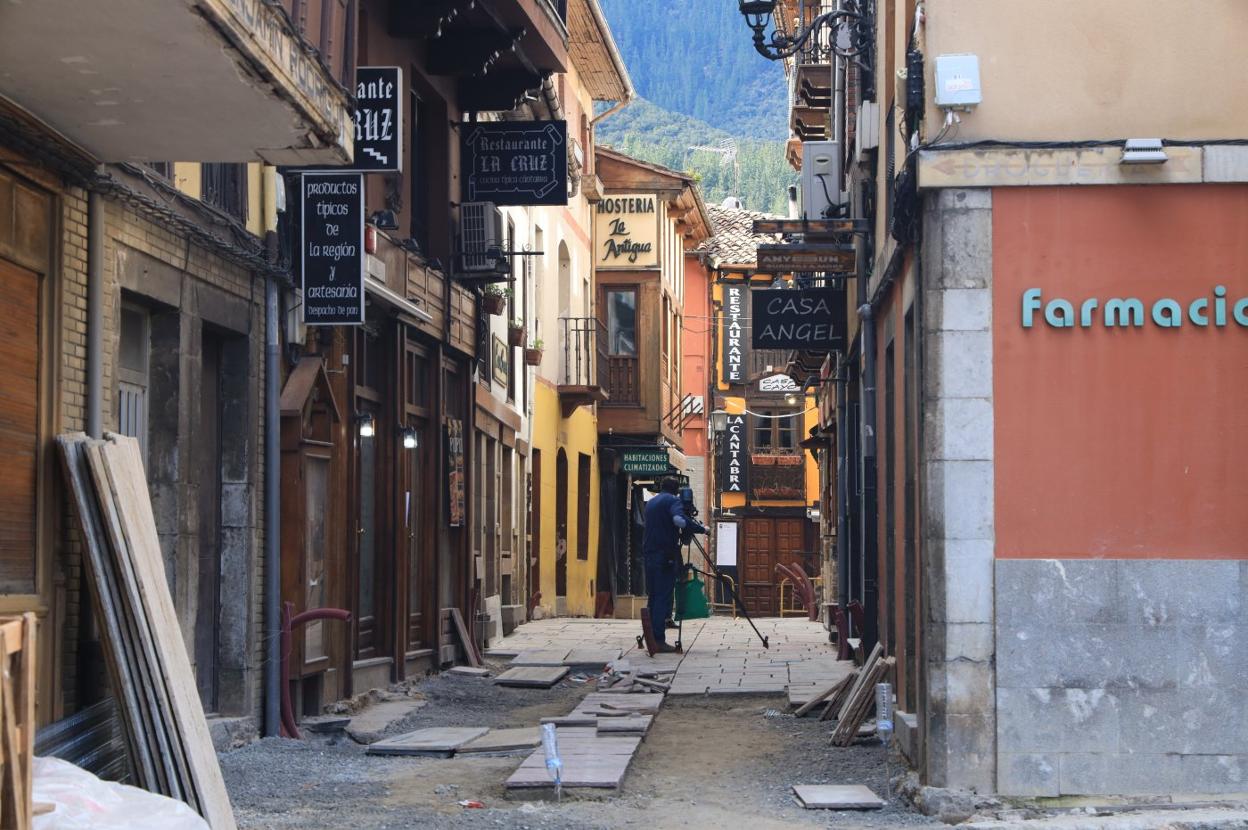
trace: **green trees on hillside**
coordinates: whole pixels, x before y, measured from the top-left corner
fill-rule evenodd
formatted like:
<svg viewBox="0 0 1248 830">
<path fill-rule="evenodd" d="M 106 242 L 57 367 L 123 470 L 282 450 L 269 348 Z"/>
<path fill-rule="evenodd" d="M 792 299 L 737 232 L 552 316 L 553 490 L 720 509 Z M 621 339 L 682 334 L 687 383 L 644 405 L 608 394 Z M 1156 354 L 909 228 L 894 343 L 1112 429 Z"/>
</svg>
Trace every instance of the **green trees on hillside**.
<svg viewBox="0 0 1248 830">
<path fill-rule="evenodd" d="M 787 135 L 786 124 L 785 81 L 782 67 L 761 57 L 753 50 L 750 32 L 733 0 L 601 0 L 611 28 L 639 94 L 660 107 L 697 118 L 743 138 L 783 140 Z"/>
<path fill-rule="evenodd" d="M 717 203 L 729 196 L 739 197 L 746 208 L 784 215 L 787 209 L 786 187 L 796 181 L 796 176 L 785 160 L 783 142 L 751 139 L 735 139 L 736 161 L 725 159 L 724 154 L 690 148 L 701 146 L 715 146 L 733 138 L 731 134 L 689 117 L 660 108 L 645 100 L 638 100 L 601 124 L 597 133 L 597 141 L 627 154 L 677 170 L 693 173 L 699 180 L 704 199 L 709 203 Z"/>
</svg>

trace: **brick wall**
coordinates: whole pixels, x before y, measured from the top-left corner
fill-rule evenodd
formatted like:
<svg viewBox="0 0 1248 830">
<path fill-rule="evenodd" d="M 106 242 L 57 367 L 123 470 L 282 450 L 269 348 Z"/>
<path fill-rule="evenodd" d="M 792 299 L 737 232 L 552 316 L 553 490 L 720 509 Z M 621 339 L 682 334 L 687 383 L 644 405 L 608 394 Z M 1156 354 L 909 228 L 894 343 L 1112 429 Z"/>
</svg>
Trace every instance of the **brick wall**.
<svg viewBox="0 0 1248 830">
<path fill-rule="evenodd" d="M 177 406 L 165 405 L 174 434 L 171 443 L 174 463 L 167 469 L 170 487 L 156 498 L 158 519 L 172 588 L 180 611 L 194 588 L 198 520 L 194 502 L 196 491 L 188 459 L 193 443 L 199 360 L 199 333 L 206 323 L 233 336 L 245 358 L 245 401 L 247 412 L 236 449 L 226 451 L 244 458 L 238 482 L 222 476 L 234 508 L 223 513 L 220 655 L 228 654 L 230 677 L 222 676 L 222 708 L 234 714 L 259 715 L 263 650 L 262 586 L 263 582 L 263 474 L 264 290 L 262 280 L 218 255 L 143 217 L 121 203 L 106 200 L 103 309 L 102 409 L 104 431 L 118 430 L 117 359 L 123 283 L 160 312 L 176 315 Z M 62 219 L 61 296 L 59 343 L 63 356 L 59 382 L 59 429 L 84 430 L 86 414 L 87 195 L 83 190 L 68 190 L 63 196 Z M 63 699 L 67 712 L 77 707 L 78 642 L 84 626 L 80 542 L 67 507 L 61 562 L 66 588 L 62 643 Z M 185 636 L 193 634 L 194 620 L 190 613 L 182 621 Z M 158 472 L 149 469 L 149 480 L 156 491 Z M 173 509 L 161 503 L 166 495 L 176 499 Z"/>
</svg>

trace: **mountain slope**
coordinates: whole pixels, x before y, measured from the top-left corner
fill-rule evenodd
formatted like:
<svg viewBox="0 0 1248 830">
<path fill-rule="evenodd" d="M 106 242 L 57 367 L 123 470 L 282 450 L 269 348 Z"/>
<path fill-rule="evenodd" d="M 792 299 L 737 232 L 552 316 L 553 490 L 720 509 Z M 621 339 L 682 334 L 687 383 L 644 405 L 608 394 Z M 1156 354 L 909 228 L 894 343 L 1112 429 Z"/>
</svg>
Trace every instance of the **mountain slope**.
<svg viewBox="0 0 1248 830">
<path fill-rule="evenodd" d="M 728 131 L 716 128 L 694 118 L 661 108 L 643 99 L 638 99 L 629 106 L 602 122 L 596 132 L 596 140 L 629 155 L 674 169 L 693 173 L 699 182 L 706 203 L 715 204 L 730 196 L 739 197 L 746 208 L 783 215 L 787 209 L 786 186 L 796 181 L 796 176 L 785 160 L 783 142 L 736 138 Z M 734 141 L 737 149 L 735 164 L 721 154 L 690 149 L 696 146 L 715 146 L 726 141 Z"/>
<path fill-rule="evenodd" d="M 782 140 L 787 137 L 784 74 L 781 65 L 764 59 L 753 50 L 750 32 L 733 0 L 601 0 L 614 36 L 640 96 L 662 108 L 699 119 L 741 138 Z"/>
</svg>

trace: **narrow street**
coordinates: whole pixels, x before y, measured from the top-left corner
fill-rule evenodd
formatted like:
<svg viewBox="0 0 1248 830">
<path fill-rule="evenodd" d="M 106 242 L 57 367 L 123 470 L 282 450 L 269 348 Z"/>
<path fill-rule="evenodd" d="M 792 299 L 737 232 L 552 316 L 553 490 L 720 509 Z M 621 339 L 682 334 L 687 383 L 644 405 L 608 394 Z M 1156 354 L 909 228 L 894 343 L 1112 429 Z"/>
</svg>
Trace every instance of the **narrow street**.
<svg viewBox="0 0 1248 830">
<path fill-rule="evenodd" d="M 784 682 L 770 692 L 732 692 L 676 694 L 678 683 L 701 685 L 714 675 L 739 685 L 742 675 L 759 674 L 767 656 L 744 621 L 721 618 L 687 623 L 684 638 L 688 647 L 669 696 L 631 764 L 620 792 L 565 790 L 561 800 L 510 797 L 503 784 L 528 752 L 499 757 L 405 758 L 367 756 L 364 747 L 345 735 L 311 736 L 304 742 L 270 738 L 221 756 L 241 828 L 297 828 L 335 825 L 365 830 L 402 827 L 683 828 L 746 826 L 754 828 L 879 827 L 937 824 L 894 797 L 883 810 L 819 815 L 796 805 L 790 788 L 793 784 L 862 783 L 883 795 L 900 767 L 873 738 L 847 748 L 829 747 L 830 725 L 811 717 L 798 720 L 788 714 Z M 406 692 L 416 709 L 385 727 L 384 737 L 432 726 L 524 727 L 568 712 L 596 686 L 594 678 L 577 671 L 549 690 L 498 687 L 490 679 L 444 674 L 413 685 Z M 632 640 L 639 628 L 632 622 L 548 619 L 521 626 L 499 649 L 575 648 L 590 642 L 629 649 L 622 660 L 647 662 Z M 834 656 L 826 644 L 826 632 L 817 624 L 789 619 L 758 621 L 779 656 L 809 649 L 811 662 Z M 492 673 L 503 671 L 508 658 L 488 657 Z M 458 801 L 479 800 L 485 809 L 464 809 Z M 800 659 L 777 672 L 785 675 L 804 666 Z"/>
</svg>

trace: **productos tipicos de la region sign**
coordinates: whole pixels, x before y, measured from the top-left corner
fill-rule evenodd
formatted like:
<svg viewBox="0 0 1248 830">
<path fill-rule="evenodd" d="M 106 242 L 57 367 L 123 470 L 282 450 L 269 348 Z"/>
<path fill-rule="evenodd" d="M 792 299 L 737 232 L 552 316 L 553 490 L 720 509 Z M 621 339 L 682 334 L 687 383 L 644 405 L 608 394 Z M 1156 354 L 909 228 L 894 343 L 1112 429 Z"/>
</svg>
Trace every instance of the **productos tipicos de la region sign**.
<svg viewBox="0 0 1248 830">
<path fill-rule="evenodd" d="M 1085 298 L 1076 302 L 1060 297 L 1045 299 L 1040 288 L 1030 288 L 1023 292 L 1021 304 L 1022 328 L 1033 328 L 1040 319 L 1050 328 L 1143 328 L 1149 325 L 1166 329 L 1175 329 L 1187 326 L 1199 328 L 1225 328 L 1232 322 L 1239 327 L 1248 328 L 1248 297 L 1231 298 L 1225 285 L 1215 285 L 1208 295 L 1178 299 L 1163 297 L 1149 302 L 1135 297 Z"/>
</svg>

